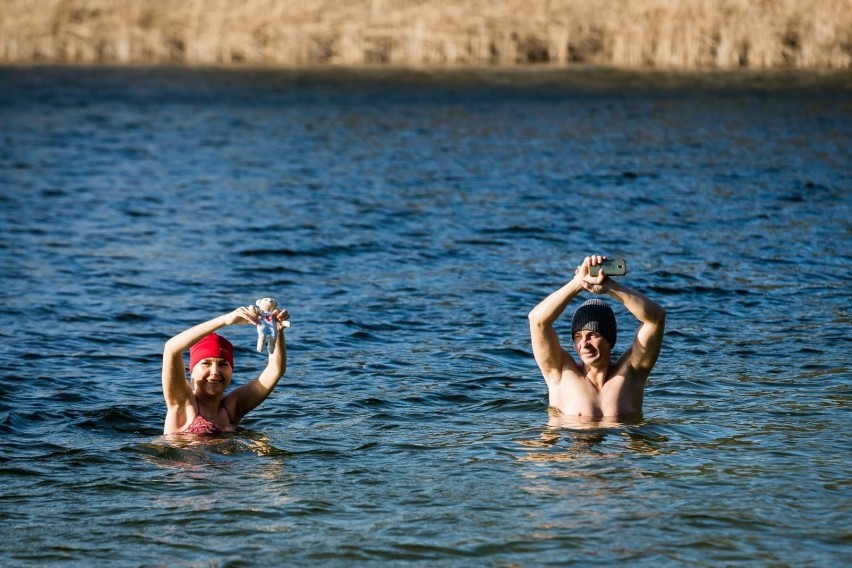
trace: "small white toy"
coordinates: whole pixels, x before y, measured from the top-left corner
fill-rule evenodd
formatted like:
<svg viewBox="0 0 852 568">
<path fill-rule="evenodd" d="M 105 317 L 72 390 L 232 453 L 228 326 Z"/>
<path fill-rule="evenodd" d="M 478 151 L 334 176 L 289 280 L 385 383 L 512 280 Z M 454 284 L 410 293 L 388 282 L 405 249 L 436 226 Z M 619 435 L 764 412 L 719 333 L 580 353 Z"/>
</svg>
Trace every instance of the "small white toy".
<svg viewBox="0 0 852 568">
<path fill-rule="evenodd" d="M 277 308 L 277 301 L 272 298 L 260 298 L 255 303 L 255 311 L 262 320 L 256 325 L 258 336 L 257 351 L 262 353 L 266 344 L 269 355 L 274 353 L 278 331 L 275 319 L 271 313 Z M 284 327 L 289 327 L 289 322 L 283 322 Z"/>
</svg>

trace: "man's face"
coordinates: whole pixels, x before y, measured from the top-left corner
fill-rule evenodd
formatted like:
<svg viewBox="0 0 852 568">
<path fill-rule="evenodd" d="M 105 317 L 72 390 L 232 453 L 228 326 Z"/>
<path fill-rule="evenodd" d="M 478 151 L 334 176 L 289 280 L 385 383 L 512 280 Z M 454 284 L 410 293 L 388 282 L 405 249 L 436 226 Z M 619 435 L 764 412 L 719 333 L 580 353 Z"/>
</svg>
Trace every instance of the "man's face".
<svg viewBox="0 0 852 568">
<path fill-rule="evenodd" d="M 608 362 L 611 355 L 611 347 L 606 339 L 596 331 L 586 330 L 579 330 L 574 335 L 574 343 L 575 349 L 582 362 L 590 365 L 599 362 L 604 361 Z"/>
</svg>

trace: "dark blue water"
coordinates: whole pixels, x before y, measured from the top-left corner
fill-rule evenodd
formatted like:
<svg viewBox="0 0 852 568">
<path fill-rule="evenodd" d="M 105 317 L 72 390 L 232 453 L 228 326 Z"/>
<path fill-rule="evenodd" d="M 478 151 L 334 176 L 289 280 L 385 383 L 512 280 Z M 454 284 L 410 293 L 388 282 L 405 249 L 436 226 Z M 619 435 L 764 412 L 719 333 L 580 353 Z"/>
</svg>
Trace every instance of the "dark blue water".
<svg viewBox="0 0 852 568">
<path fill-rule="evenodd" d="M 837 566 L 852 552 L 850 481 L 850 220 L 852 216 L 852 89 L 848 77 L 740 77 L 721 86 L 708 79 L 588 73 L 520 78 L 254 71 L 46 68 L 0 68 L 0 339 L 0 565 L 219 566 L 306 565 L 534 566 L 624 562 L 632 566 L 687 565 Z M 531 356 L 526 313 L 566 280 L 583 256 L 593 252 L 628 258 L 626 282 L 669 310 L 664 348 L 646 393 L 644 417 L 634 421 L 575 422 L 548 412 L 546 387 Z M 290 310 L 289 369 L 273 396 L 244 420 L 237 435 L 196 444 L 160 437 L 165 412 L 159 374 L 164 340 L 191 325 L 271 294 Z M 249 327 L 223 330 L 237 346 L 235 385 L 251 379 L 265 364 Z M 622 328 L 619 352 L 634 325 L 627 311 L 615 307 Z"/>
</svg>

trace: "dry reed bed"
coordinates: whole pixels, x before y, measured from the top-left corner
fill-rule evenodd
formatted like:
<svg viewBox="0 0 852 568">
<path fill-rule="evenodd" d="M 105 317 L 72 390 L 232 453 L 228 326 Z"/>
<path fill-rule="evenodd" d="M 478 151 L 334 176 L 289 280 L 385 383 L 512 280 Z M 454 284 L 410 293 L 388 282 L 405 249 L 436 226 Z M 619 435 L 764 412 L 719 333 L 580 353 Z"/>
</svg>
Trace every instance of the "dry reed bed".
<svg viewBox="0 0 852 568">
<path fill-rule="evenodd" d="M 0 0 L 0 63 L 36 62 L 137 64 L 170 63 L 201 65 L 246 64 L 279 66 L 388 64 L 400 66 L 449 65 L 514 65 L 541 63 L 562 66 L 577 63 L 611 66 L 690 69 L 747 67 L 768 68 L 849 69 L 852 62 L 852 0 L 508 0 L 500 2 L 484 0 L 338 0 Z"/>
</svg>

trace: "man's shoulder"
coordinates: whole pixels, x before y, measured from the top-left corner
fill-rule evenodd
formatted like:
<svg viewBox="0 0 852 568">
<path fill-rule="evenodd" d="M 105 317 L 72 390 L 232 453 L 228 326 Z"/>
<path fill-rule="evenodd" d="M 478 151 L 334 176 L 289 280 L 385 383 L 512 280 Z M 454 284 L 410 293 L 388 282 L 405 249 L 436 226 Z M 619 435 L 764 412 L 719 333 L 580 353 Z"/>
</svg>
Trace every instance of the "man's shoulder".
<svg viewBox="0 0 852 568">
<path fill-rule="evenodd" d="M 610 378 L 622 378 L 627 382 L 638 381 L 645 382 L 650 374 L 650 369 L 645 370 L 632 365 L 629 357 L 622 356 L 613 367 L 610 373 Z"/>
<path fill-rule="evenodd" d="M 553 387 L 570 388 L 583 380 L 583 376 L 576 364 L 564 364 L 559 373 L 553 373 L 557 376 L 553 382 Z"/>
</svg>

